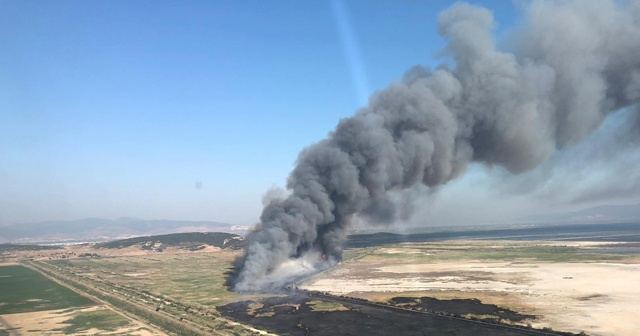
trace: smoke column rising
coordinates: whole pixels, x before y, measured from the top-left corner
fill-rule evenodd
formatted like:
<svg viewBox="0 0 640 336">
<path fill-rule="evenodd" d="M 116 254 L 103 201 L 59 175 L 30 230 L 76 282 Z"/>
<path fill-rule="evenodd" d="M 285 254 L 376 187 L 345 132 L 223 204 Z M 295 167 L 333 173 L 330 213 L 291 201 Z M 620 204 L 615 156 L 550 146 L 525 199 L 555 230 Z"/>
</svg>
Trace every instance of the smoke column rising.
<svg viewBox="0 0 640 336">
<path fill-rule="evenodd" d="M 578 142 L 599 126 L 610 112 L 639 103 L 640 94 L 640 0 L 618 5 L 613 1 L 532 1 L 525 9 L 525 20 L 519 27 L 511 52 L 498 51 L 491 31 L 494 25 L 492 14 L 486 9 L 466 4 L 457 4 L 439 15 L 439 32 L 447 41 L 446 52 L 456 64 L 452 69 L 442 66 L 432 71 L 418 67 L 409 70 L 402 80 L 375 94 L 366 106 L 351 117 L 342 120 L 328 138 L 303 150 L 288 180 L 289 196 L 272 200 L 265 206 L 258 225 L 247 237 L 247 246 L 235 283 L 235 289 L 241 291 L 259 290 L 278 280 L 292 260 L 303 260 L 324 254 L 333 260 L 339 260 L 351 221 L 356 215 L 377 223 L 393 223 L 398 213 L 392 197 L 393 193 L 421 184 L 431 187 L 442 185 L 462 174 L 471 161 L 501 166 L 515 174 L 535 168 L 555 151 Z"/>
</svg>

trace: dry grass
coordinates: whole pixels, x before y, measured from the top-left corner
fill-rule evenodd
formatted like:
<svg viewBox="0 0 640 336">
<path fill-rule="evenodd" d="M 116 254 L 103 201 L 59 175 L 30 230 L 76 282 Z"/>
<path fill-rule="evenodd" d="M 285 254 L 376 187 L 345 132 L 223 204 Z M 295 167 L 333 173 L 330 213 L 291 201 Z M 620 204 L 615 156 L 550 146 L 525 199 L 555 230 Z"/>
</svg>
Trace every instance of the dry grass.
<svg viewBox="0 0 640 336">
<path fill-rule="evenodd" d="M 530 322 L 537 327 L 550 327 L 556 330 L 578 332 L 582 331 L 597 335 L 635 335 L 640 326 L 635 318 L 640 308 L 640 286 L 640 261 L 636 255 L 616 255 L 595 253 L 600 243 L 575 242 L 567 245 L 558 242 L 468 241 L 453 241 L 434 243 L 411 243 L 379 248 L 372 253 L 323 274 L 299 287 L 311 290 L 324 291 L 378 301 L 386 301 L 396 296 L 411 297 L 431 296 L 440 299 L 478 299 L 484 303 L 493 304 L 526 314 L 537 315 L 537 320 Z"/>
<path fill-rule="evenodd" d="M 330 302 L 318 300 L 314 300 L 316 301 L 310 301 L 306 303 L 311 306 L 311 310 L 314 311 L 324 311 L 328 312 L 333 311 L 346 311 L 350 309 L 341 304 L 336 302 Z"/>
<path fill-rule="evenodd" d="M 164 297 L 172 298 L 178 301 L 206 306 L 213 306 L 236 300 L 242 299 L 242 295 L 229 291 L 224 285 L 225 279 L 237 252 L 216 252 L 214 253 L 180 254 L 164 254 L 93 259 L 79 259 L 55 262 L 57 266 L 62 266 L 77 274 L 82 274 L 93 279 L 103 279 L 109 282 L 141 290 L 145 290 Z"/>
</svg>

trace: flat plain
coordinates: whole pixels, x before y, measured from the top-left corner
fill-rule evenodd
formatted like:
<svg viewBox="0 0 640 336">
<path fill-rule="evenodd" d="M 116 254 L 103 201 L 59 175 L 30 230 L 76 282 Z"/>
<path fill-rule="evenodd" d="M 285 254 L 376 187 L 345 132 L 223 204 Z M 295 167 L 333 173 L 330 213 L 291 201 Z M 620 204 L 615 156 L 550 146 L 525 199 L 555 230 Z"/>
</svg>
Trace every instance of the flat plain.
<svg viewBox="0 0 640 336">
<path fill-rule="evenodd" d="M 636 318 L 640 305 L 640 259 L 637 254 L 619 253 L 631 244 L 593 242 L 505 241 L 457 240 L 441 242 L 405 243 L 384 246 L 370 250 L 368 254 L 345 262 L 341 266 L 320 274 L 301 285 L 303 289 L 361 298 L 381 302 L 391 302 L 402 297 L 410 297 L 419 302 L 422 296 L 441 300 L 472 299 L 536 317 L 523 320 L 520 324 L 595 335 L 635 335 L 640 325 Z M 496 316 L 481 316 L 488 319 Z"/>
<path fill-rule="evenodd" d="M 120 335 L 137 335 L 144 336 L 161 334 L 137 324 L 128 318 L 47 278 L 35 270 L 19 265 L 5 265 L 0 267 L 0 335 Z"/>
<path fill-rule="evenodd" d="M 62 309 L 72 307 L 78 307 L 94 305 L 95 303 L 87 298 L 79 295 L 71 290 L 56 283 L 51 281 L 36 271 L 19 265 L 0 266 L 0 289 L 0 315 L 7 314 L 47 310 Z"/>
<path fill-rule="evenodd" d="M 640 252 L 640 243 L 631 235 L 618 236 L 598 231 L 590 235 L 591 241 L 576 240 L 569 236 L 561 236 L 566 241 L 536 240 L 506 240 L 521 235 L 512 229 L 504 239 L 460 239 L 444 240 L 433 234 L 401 237 L 390 235 L 356 236 L 344 253 L 342 264 L 306 279 L 287 291 L 284 284 L 281 293 L 235 293 L 225 285 L 232 270 L 234 261 L 243 251 L 200 245 L 195 248 L 180 248 L 143 242 L 137 245 L 102 248 L 89 244 L 46 250 L 11 251 L 0 256 L 0 263 L 14 263 L 3 271 L 17 270 L 45 274 L 44 281 L 56 285 L 49 277 L 74 291 L 66 291 L 68 299 L 50 300 L 52 292 L 34 293 L 32 298 L 1 290 L 6 310 L 12 301 L 14 313 L 1 315 L 0 335 L 77 334 L 171 335 L 178 334 L 201 335 L 295 335 L 376 334 L 420 335 L 425 334 L 479 335 L 566 335 L 583 332 L 589 335 L 635 335 L 640 326 L 635 317 L 640 309 Z M 85 305 L 72 301 L 76 290 L 94 302 Z M 55 301 L 63 306 L 47 306 L 47 301 Z M 495 232 L 482 231 L 478 234 L 496 236 Z M 35 270 L 18 266 L 19 261 Z M 21 304 L 25 312 L 17 312 Z"/>
<path fill-rule="evenodd" d="M 267 294 L 244 295 L 231 291 L 225 284 L 228 272 L 232 269 L 234 259 L 242 252 L 235 250 L 204 249 L 193 252 L 170 248 L 165 249 L 161 252 L 146 250 L 136 252 L 129 248 L 110 250 L 96 250 L 102 255 L 109 253 L 109 257 L 67 258 L 35 263 L 44 270 L 52 271 L 71 285 L 93 293 L 110 302 L 116 307 L 129 307 L 141 321 L 163 327 L 169 334 L 210 335 L 245 335 L 268 334 L 265 332 L 224 318 L 216 310 L 217 305 L 247 299 L 257 299 L 268 296 Z"/>
<path fill-rule="evenodd" d="M 147 255 L 110 258 L 76 259 L 54 261 L 52 264 L 88 278 L 104 281 L 136 289 L 149 291 L 160 296 L 195 305 L 212 306 L 238 298 L 239 294 L 228 290 L 224 285 L 226 273 L 230 268 L 236 253 L 211 253 L 177 254 L 163 252 Z"/>
</svg>

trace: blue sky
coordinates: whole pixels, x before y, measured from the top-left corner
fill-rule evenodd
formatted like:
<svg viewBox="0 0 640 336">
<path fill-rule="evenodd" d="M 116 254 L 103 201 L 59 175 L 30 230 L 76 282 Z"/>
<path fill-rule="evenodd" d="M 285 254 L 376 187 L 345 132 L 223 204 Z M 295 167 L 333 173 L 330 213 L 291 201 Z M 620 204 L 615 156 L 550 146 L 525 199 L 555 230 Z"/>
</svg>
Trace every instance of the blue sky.
<svg viewBox="0 0 640 336">
<path fill-rule="evenodd" d="M 432 66 L 442 62 L 434 57 L 445 44 L 437 34 L 437 14 L 454 2 L 446 1 L 241 1 L 0 1 L 0 216 L 0 224 L 93 217 L 132 217 L 222 221 L 245 226 L 257 222 L 263 193 L 272 186 L 283 186 L 300 150 L 326 136 L 340 119 L 353 114 L 367 96 L 400 77 L 410 67 L 417 64 Z M 483 4 L 495 13 L 499 36 L 512 26 L 518 15 L 511 2 L 487 1 Z M 450 188 L 463 191 L 483 181 L 483 169 L 473 167 L 470 175 Z"/>
</svg>

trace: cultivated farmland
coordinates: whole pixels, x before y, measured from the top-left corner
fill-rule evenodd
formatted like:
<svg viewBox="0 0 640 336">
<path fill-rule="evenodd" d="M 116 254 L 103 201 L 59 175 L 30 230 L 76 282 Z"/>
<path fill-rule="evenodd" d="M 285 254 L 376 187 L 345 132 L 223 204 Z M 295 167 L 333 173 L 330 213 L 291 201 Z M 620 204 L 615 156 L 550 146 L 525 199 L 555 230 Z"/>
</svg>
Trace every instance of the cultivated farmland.
<svg viewBox="0 0 640 336">
<path fill-rule="evenodd" d="M 49 280 L 36 271 L 19 265 L 1 266 L 0 269 L 0 307 L 0 315 L 18 313 L 79 307 L 94 305 L 95 303 L 87 298 L 79 295 L 69 289 Z"/>
<path fill-rule="evenodd" d="M 87 297 L 83 296 L 56 282 L 49 279 L 33 269 L 18 265 L 0 266 L 0 335 L 92 335 L 96 334 L 107 335 L 136 335 L 143 336 L 164 334 L 138 323 Z"/>
</svg>

